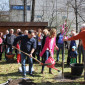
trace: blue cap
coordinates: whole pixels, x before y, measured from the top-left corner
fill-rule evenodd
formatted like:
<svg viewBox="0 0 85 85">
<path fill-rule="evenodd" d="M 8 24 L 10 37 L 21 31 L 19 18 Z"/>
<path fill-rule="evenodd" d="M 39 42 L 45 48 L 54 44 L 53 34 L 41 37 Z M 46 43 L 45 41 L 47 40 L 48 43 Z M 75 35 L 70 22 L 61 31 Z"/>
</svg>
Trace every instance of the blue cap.
<svg viewBox="0 0 85 85">
<path fill-rule="evenodd" d="M 77 48 L 74 46 L 71 47 L 75 50 Z"/>
</svg>

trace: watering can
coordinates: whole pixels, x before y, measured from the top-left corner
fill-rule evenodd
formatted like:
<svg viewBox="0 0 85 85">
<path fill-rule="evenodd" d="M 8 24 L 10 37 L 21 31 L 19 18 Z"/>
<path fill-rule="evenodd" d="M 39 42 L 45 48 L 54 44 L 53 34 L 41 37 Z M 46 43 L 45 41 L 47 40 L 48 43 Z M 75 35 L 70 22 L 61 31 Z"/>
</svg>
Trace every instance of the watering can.
<svg viewBox="0 0 85 85">
<path fill-rule="evenodd" d="M 49 64 L 47 66 L 48 68 L 52 68 L 58 71 L 59 72 L 61 71 L 56 68 L 55 67 L 55 60 L 51 57 L 49 57 L 45 62 L 45 64 Z"/>
</svg>

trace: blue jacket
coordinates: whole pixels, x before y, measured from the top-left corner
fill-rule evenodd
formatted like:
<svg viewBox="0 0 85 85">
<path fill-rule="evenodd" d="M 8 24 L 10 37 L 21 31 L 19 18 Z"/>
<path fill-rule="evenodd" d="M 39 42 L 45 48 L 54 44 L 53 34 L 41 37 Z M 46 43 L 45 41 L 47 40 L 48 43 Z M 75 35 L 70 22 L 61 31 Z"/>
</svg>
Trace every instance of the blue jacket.
<svg viewBox="0 0 85 85">
<path fill-rule="evenodd" d="M 20 41 L 21 41 L 21 47 L 20 45 L 21 50 L 27 53 L 30 53 L 32 49 L 32 48 L 36 49 L 36 40 L 33 38 L 30 39 L 30 37 L 29 39 L 27 35 L 20 35 L 22 36 L 17 36 L 19 37 L 15 38 L 13 45 L 16 46 L 17 42 Z"/>
<path fill-rule="evenodd" d="M 76 58 L 77 56 L 77 52 L 75 51 L 71 51 L 69 56 L 72 58 Z"/>
<path fill-rule="evenodd" d="M 63 38 L 63 36 L 60 32 L 56 37 L 56 44 L 63 44 L 64 43 Z"/>
</svg>

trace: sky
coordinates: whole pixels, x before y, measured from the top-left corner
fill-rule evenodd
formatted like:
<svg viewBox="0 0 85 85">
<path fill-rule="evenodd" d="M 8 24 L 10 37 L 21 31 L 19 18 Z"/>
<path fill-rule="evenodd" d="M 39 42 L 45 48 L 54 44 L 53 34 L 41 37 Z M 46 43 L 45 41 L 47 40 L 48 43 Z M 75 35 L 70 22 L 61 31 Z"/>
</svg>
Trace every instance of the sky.
<svg viewBox="0 0 85 85">
<path fill-rule="evenodd" d="M 9 0 L 0 0 L 0 11 L 5 11 L 9 10 Z"/>
</svg>

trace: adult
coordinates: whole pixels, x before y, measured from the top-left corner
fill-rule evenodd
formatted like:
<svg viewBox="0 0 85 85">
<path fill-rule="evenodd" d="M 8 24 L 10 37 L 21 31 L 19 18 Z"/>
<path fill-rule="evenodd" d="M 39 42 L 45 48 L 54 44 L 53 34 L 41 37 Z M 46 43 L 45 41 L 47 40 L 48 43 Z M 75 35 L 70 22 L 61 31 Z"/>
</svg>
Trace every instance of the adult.
<svg viewBox="0 0 85 85">
<path fill-rule="evenodd" d="M 32 72 L 33 62 L 32 55 L 36 48 L 36 42 L 34 38 L 33 39 L 34 31 L 33 30 L 29 30 L 28 33 L 28 35 L 26 35 L 18 36 L 15 40 L 13 45 L 16 46 L 17 42 L 20 41 L 21 41 L 21 50 L 24 52 L 29 54 L 29 56 L 28 56 L 23 53 L 21 53 L 21 61 L 23 74 L 23 77 L 26 77 L 26 66 L 25 68 L 26 57 L 30 58 L 28 59 L 29 63 L 29 75 L 32 76 L 33 76 Z"/>
<path fill-rule="evenodd" d="M 17 29 L 16 33 L 16 37 L 21 31 L 21 29 Z"/>
<path fill-rule="evenodd" d="M 3 35 L 3 40 L 4 46 L 3 46 L 5 53 L 5 59 L 7 59 L 6 56 L 6 50 L 7 52 L 6 45 L 6 35 L 10 34 L 9 33 L 9 30 L 6 30 L 4 37 Z"/>
<path fill-rule="evenodd" d="M 54 52 L 54 48 L 55 46 L 57 50 L 58 48 L 56 45 L 56 28 L 55 30 L 54 28 L 50 30 L 50 34 L 46 39 L 45 44 L 40 54 L 40 56 L 44 56 L 42 55 L 46 52 L 46 56 L 43 57 L 45 57 L 45 62 L 48 58 L 49 57 L 51 56 L 53 59 Z M 44 67 L 43 65 L 41 73 L 43 73 L 44 69 Z M 49 69 L 49 73 L 52 74 L 51 69 L 50 67 Z"/>
<path fill-rule="evenodd" d="M 48 33 L 49 33 L 47 29 L 44 29 L 43 32 L 44 35 L 42 41 L 42 49 L 44 47 L 46 40 L 47 36 L 48 38 Z M 44 64 L 47 59 L 49 57 L 45 55 L 47 55 L 47 52 L 48 48 L 43 55 L 42 57 L 42 61 Z M 41 74 L 42 73 L 43 75 L 44 67 L 45 66 L 42 66 Z"/>
<path fill-rule="evenodd" d="M 82 24 L 81 28 L 81 32 L 78 34 L 74 36 L 71 36 L 73 37 L 66 39 L 68 38 L 64 38 L 64 41 L 73 40 L 78 40 L 78 39 L 82 40 L 82 44 L 84 49 L 84 81 L 85 79 L 85 23 L 83 24 Z"/>
<path fill-rule="evenodd" d="M 33 38 L 35 39 L 36 43 L 37 43 L 36 34 L 37 36 L 36 31 L 35 29 L 34 32 Z M 33 54 L 34 59 L 36 56 L 36 50 L 38 49 L 36 48 Z M 37 61 L 33 59 L 33 63 Z M 37 48 L 37 44 L 36 45 Z"/>
<path fill-rule="evenodd" d="M 24 33 L 24 35 L 28 35 L 28 30 L 25 30 Z"/>
<path fill-rule="evenodd" d="M 60 33 L 58 33 L 58 35 L 56 37 L 56 45 L 58 46 L 59 50 L 57 52 L 57 63 L 59 60 L 59 54 L 61 49 L 62 53 L 62 57 L 63 57 L 64 47 L 64 43 L 63 39 L 64 35 L 64 29 L 60 29 Z"/>
<path fill-rule="evenodd" d="M 3 43 L 2 45 L 3 41 L 3 34 L 4 33 L 0 32 L 0 60 L 2 59 L 3 47 Z"/>
<path fill-rule="evenodd" d="M 82 55 L 82 62 L 84 62 L 84 49 L 82 43 L 82 42 L 83 41 L 79 40 L 78 50 L 79 56 L 79 63 L 81 63 L 81 53 Z"/>
<path fill-rule="evenodd" d="M 9 30 L 6 30 L 6 32 L 4 36 L 3 35 L 4 41 L 6 39 L 6 35 L 9 34 Z"/>
<path fill-rule="evenodd" d="M 38 33 L 36 37 L 37 43 L 37 59 L 40 60 L 40 56 L 39 55 L 42 49 L 42 40 L 43 38 L 42 31 L 39 27 L 38 32 Z"/>
<path fill-rule="evenodd" d="M 15 38 L 17 37 L 14 35 L 14 29 L 10 29 L 9 35 L 8 33 L 6 36 L 6 41 L 5 39 L 6 43 L 5 41 L 6 45 L 6 53 L 9 54 L 7 53 L 12 54 L 13 50 L 12 46 Z M 8 60 L 7 56 L 6 59 L 7 60 Z"/>
<path fill-rule="evenodd" d="M 79 39 L 78 49 L 79 57 L 79 63 L 81 63 L 81 53 L 82 55 L 82 62 L 84 62 L 84 49 L 82 44 L 82 40 Z M 81 33 L 81 30 L 80 31 Z"/>
<path fill-rule="evenodd" d="M 48 35 L 49 35 L 49 31 L 46 29 L 44 29 L 43 32 L 44 35 L 42 41 L 42 49 L 44 47 L 45 41 Z"/>
</svg>

